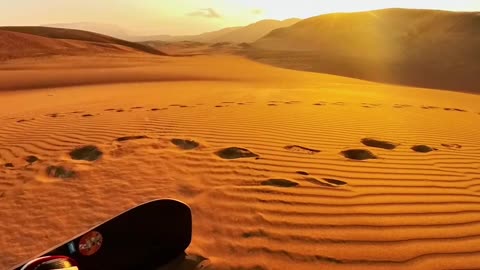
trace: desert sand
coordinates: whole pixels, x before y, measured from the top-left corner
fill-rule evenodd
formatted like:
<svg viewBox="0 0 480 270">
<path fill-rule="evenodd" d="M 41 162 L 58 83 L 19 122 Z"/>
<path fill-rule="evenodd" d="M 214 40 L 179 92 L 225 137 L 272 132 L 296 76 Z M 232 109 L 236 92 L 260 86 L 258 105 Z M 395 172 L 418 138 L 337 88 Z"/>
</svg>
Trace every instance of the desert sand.
<svg viewBox="0 0 480 270">
<path fill-rule="evenodd" d="M 192 207 L 194 222 L 193 241 L 187 253 L 209 258 L 212 269 L 478 269 L 480 265 L 480 95 L 381 84 L 336 76 L 280 69 L 235 56 L 147 57 L 142 54 L 92 56 L 57 56 L 34 58 L 20 58 L 2 62 L 0 73 L 0 269 L 6 269 L 103 221 L 135 205 L 157 198 L 169 197 L 185 201 Z M 94 146 L 104 154 L 89 160 L 74 160 L 69 152 L 83 146 Z"/>
</svg>

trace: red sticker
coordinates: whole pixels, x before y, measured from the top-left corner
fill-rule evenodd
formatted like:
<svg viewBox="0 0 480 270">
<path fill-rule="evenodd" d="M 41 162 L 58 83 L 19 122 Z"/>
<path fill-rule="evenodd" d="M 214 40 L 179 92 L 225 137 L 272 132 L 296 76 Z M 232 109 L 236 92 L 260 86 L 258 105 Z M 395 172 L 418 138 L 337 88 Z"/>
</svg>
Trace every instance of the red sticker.
<svg viewBox="0 0 480 270">
<path fill-rule="evenodd" d="M 79 243 L 79 251 L 82 255 L 86 256 L 90 256 L 94 254 L 99 250 L 102 245 L 103 239 L 102 235 L 98 232 L 96 231 L 92 231 L 82 236 Z"/>
</svg>

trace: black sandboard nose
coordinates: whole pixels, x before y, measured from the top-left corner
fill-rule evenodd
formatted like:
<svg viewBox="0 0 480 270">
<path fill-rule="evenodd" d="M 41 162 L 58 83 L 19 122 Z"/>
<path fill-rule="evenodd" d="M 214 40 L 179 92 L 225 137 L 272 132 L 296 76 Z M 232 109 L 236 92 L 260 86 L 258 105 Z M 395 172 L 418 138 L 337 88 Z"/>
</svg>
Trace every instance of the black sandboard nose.
<svg viewBox="0 0 480 270">
<path fill-rule="evenodd" d="M 117 270 L 138 269 L 148 269 L 165 264 L 184 253 L 191 241 L 192 233 L 192 217 L 190 208 L 182 202 L 171 199 L 161 199 L 152 201 L 139 205 L 124 212 L 50 250 L 43 253 L 37 257 L 45 255 L 63 255 L 71 257 L 77 261 L 81 270 L 98 270 L 113 269 Z M 13 269 L 21 269 L 22 265 Z"/>
</svg>

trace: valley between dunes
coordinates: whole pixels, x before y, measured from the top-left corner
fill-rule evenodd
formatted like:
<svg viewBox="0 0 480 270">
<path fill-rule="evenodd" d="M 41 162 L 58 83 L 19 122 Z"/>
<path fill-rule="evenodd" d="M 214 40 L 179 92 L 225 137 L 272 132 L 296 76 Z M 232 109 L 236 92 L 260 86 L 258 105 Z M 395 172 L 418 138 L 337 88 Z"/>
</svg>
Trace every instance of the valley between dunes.
<svg viewBox="0 0 480 270">
<path fill-rule="evenodd" d="M 186 252 L 208 258 L 215 269 L 480 269 L 480 95 L 381 84 L 335 76 L 279 69 L 234 56 L 163 57 L 132 54 L 117 56 L 56 56 L 7 60 L 0 67 L 0 269 L 7 269 L 137 204 L 158 198 L 175 198 L 186 202 L 192 207 L 194 224 L 192 244 Z M 97 161 L 72 160 L 68 152 L 86 145 L 95 146 L 104 153 Z M 72 174 L 52 173 L 51 166 L 61 167 Z M 198 146 L 189 142 L 177 146 L 172 139 L 197 141 Z M 231 156 L 219 154 L 223 149 L 232 147 Z M 385 142 L 390 142 L 395 149 L 385 149 Z M 433 150 L 427 153 L 413 151 L 418 150 Z"/>
</svg>

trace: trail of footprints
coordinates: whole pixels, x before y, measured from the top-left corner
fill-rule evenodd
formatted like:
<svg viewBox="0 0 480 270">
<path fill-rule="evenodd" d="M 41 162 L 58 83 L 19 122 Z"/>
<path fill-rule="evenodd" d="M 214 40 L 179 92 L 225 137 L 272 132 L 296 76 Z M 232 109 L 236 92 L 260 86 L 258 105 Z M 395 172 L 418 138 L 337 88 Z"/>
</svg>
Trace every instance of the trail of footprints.
<svg viewBox="0 0 480 270">
<path fill-rule="evenodd" d="M 69 152 L 69 155 L 72 160 L 80 160 L 90 162 L 94 162 L 100 159 L 104 154 L 100 148 L 94 145 L 86 145 L 74 149 Z M 247 158 L 261 159 L 259 155 L 245 148 L 235 147 L 227 147 L 214 152 L 215 155 L 224 160 L 231 160 Z M 336 188 L 347 185 L 347 182 L 341 180 L 330 178 L 324 178 L 318 179 L 310 176 L 310 173 L 303 171 L 296 171 L 295 173 L 304 177 L 303 180 L 312 184 L 325 187 Z M 369 149 L 348 149 L 338 153 L 343 156 L 348 160 L 364 161 L 370 159 L 377 159 L 378 157 Z M 45 168 L 45 174 L 50 177 L 68 180 L 76 177 L 76 172 L 63 166 L 50 165 Z M 393 150 L 400 144 L 369 138 L 365 138 L 360 141 L 364 146 L 389 150 Z M 284 188 L 298 187 L 300 183 L 287 179 L 271 178 L 259 183 L 263 186 L 270 186 Z M 171 144 L 182 150 L 193 150 L 200 147 L 200 144 L 194 140 L 174 138 L 170 140 Z M 313 155 L 320 153 L 322 151 L 297 145 L 289 145 L 284 147 L 285 150 L 298 154 Z M 151 139 L 155 139 L 145 135 L 138 135 L 136 136 L 127 136 L 116 138 L 114 141 L 121 143 L 128 141 Z M 426 145 L 413 145 L 410 150 L 420 153 L 426 153 L 439 150 Z M 27 167 L 41 160 L 38 157 L 32 155 L 24 157 Z M 442 144 L 443 147 L 457 150 L 463 147 L 458 144 Z M 15 164 L 8 162 L 3 165 L 7 169 L 15 169 Z"/>
<path fill-rule="evenodd" d="M 119 113 L 126 112 L 132 112 L 142 110 L 150 111 L 152 112 L 168 110 L 170 108 L 193 108 L 197 106 L 201 106 L 206 104 L 196 104 L 196 106 L 192 106 L 181 104 L 171 104 L 166 107 L 158 108 L 157 107 L 148 109 L 142 106 L 133 106 L 128 109 L 120 108 L 109 108 L 104 110 L 104 112 L 115 112 Z M 81 114 L 81 117 L 87 118 L 100 115 L 100 113 L 94 114 L 81 111 L 75 111 L 67 113 L 51 113 L 44 116 L 55 118 L 59 118 L 64 117 L 70 114 Z M 425 105 L 418 107 L 425 110 L 442 110 L 450 112 L 470 112 L 464 109 L 449 107 L 442 108 L 437 106 Z M 234 106 L 242 106 L 254 104 L 256 103 L 251 101 L 245 102 L 240 102 L 226 101 L 219 104 L 213 105 L 213 108 L 224 108 Z M 273 100 L 267 102 L 267 106 L 276 107 L 274 106 L 299 104 L 303 102 L 299 101 L 279 101 Z M 320 101 L 312 104 L 314 106 L 325 106 L 329 105 L 338 106 L 348 105 L 343 102 L 332 102 Z M 360 103 L 359 105 L 364 108 L 375 108 L 382 107 L 382 104 L 374 103 Z M 19 119 L 13 118 L 9 118 L 5 120 L 14 120 L 18 123 L 30 122 L 35 120 L 35 118 L 25 118 Z M 393 104 L 391 108 L 400 109 L 411 108 L 415 106 L 407 104 Z M 480 115 L 480 112 L 475 113 Z"/>
<path fill-rule="evenodd" d="M 220 159 L 231 160 L 247 158 L 261 159 L 260 155 L 253 152 L 248 149 L 237 147 L 228 147 L 214 152 Z M 102 157 L 103 153 L 97 146 L 91 145 L 87 145 L 72 150 L 69 154 L 72 160 L 82 160 L 90 162 L 94 162 Z M 357 148 L 342 150 L 339 154 L 347 160 L 362 161 L 373 159 L 378 159 L 378 156 L 369 149 Z M 326 187 L 340 187 L 348 184 L 344 181 L 330 178 L 324 178 L 318 179 L 311 177 L 309 173 L 304 171 L 297 171 L 296 174 L 304 176 L 304 180 L 313 184 Z M 70 179 L 75 178 L 76 173 L 66 167 L 50 165 L 44 170 L 48 176 L 61 179 Z M 395 150 L 400 144 L 387 141 L 370 138 L 364 138 L 359 142 L 367 147 L 389 150 Z M 299 183 L 291 180 L 285 179 L 272 178 L 261 182 L 260 185 L 287 188 L 299 186 Z M 191 140 L 174 138 L 170 142 L 181 150 L 193 150 L 201 146 L 198 142 Z M 299 145 L 288 145 L 283 148 L 287 151 L 297 154 L 315 155 L 322 151 L 315 149 Z M 195 107 L 181 104 L 172 104 L 167 107 L 161 108 L 153 108 L 147 109 L 141 106 L 130 107 L 128 112 L 144 110 L 153 112 L 167 110 L 170 108 L 190 108 Z M 44 116 L 54 118 L 66 117 L 70 114 L 78 114 L 85 118 L 93 117 L 100 114 L 93 114 L 82 111 L 75 111 L 68 113 L 51 113 Z M 427 153 L 440 150 L 437 148 L 426 145 L 414 145 L 410 147 L 411 151 L 419 153 Z M 144 135 L 138 135 L 136 136 L 128 136 L 116 138 L 115 141 L 120 142 L 135 140 L 152 139 L 151 137 Z M 228 102 L 228 101 L 214 106 L 214 108 L 220 108 L 232 106 L 241 106 L 253 104 L 255 102 Z M 302 103 L 299 101 L 269 101 L 266 105 L 273 106 L 288 105 Z M 323 101 L 312 104 L 315 106 L 325 106 L 329 105 L 340 106 L 346 105 L 342 102 L 334 102 L 330 103 Z M 40 160 L 37 156 L 27 156 L 25 159 L 27 166 L 31 165 Z M 452 150 L 458 150 L 463 147 L 458 144 L 441 144 L 442 147 Z M 361 103 L 361 106 L 367 108 L 374 108 L 382 106 L 382 104 L 365 103 Z M 108 108 L 103 111 L 121 113 L 127 111 L 122 108 Z M 408 108 L 414 106 L 406 104 L 394 104 L 392 108 Z M 466 110 L 455 108 L 443 108 L 444 111 L 467 112 Z M 6 162 L 3 166 L 7 169 L 15 169 L 15 165 L 11 162 Z M 443 109 L 435 106 L 422 106 L 421 109 Z M 15 121 L 21 123 L 35 120 L 35 117 L 30 119 L 21 119 Z M 201 106 L 205 104 L 195 104 Z M 14 120 L 16 118 L 8 118 Z"/>
</svg>

